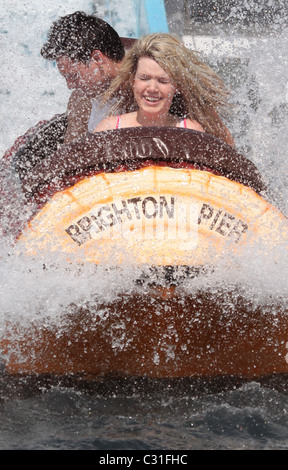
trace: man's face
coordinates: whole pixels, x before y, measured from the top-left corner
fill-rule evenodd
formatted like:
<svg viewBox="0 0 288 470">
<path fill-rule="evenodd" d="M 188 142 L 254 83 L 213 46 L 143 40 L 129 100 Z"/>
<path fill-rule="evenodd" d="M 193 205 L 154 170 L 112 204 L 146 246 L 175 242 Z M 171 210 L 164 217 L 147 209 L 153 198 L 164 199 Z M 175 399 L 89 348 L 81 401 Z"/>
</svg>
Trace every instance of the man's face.
<svg viewBox="0 0 288 470">
<path fill-rule="evenodd" d="M 56 60 L 57 66 L 60 73 L 65 79 L 69 89 L 80 89 L 86 93 L 89 94 L 99 93 L 102 89 L 107 79 L 105 70 L 98 61 L 91 58 L 89 62 L 83 63 L 85 62 L 76 61 L 67 56 L 62 56 Z"/>
</svg>

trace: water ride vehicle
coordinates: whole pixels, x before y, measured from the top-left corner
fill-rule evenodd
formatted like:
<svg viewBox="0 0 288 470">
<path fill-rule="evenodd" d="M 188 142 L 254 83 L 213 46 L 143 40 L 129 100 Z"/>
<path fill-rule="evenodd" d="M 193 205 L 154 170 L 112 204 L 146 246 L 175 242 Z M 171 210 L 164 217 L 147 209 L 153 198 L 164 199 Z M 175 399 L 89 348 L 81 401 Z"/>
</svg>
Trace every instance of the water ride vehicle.
<svg viewBox="0 0 288 470">
<path fill-rule="evenodd" d="M 49 154 L 36 151 L 37 136 L 33 135 L 13 156 L 13 166 L 18 176 L 27 205 L 33 207 L 33 214 L 21 226 L 14 249 L 29 259 L 57 254 L 78 267 L 89 265 L 110 269 L 134 266 L 143 270 L 144 275 L 137 278 L 134 291 L 124 292 L 110 303 L 73 307 L 67 317 L 67 328 L 61 330 L 44 324 L 38 328 L 32 324 L 19 331 L 16 325 L 7 325 L 7 331 L 2 334 L 1 347 L 6 369 L 11 375 L 51 374 L 55 376 L 78 374 L 93 378 L 114 374 L 125 376 L 161 378 L 234 376 L 250 379 L 287 373 L 287 344 L 288 336 L 287 303 L 256 305 L 241 290 L 228 288 L 210 289 L 208 281 L 195 290 L 185 290 L 185 282 L 196 283 L 222 265 L 236 269 L 253 253 L 275 253 L 278 246 L 287 250 L 288 221 L 286 217 L 274 206 L 265 199 L 265 185 L 255 165 L 228 145 L 210 135 L 186 129 L 149 127 L 113 130 L 86 136 Z M 38 135 L 48 133 L 46 123 Z M 121 334 L 121 345 L 115 345 Z M 59 121 L 63 125 L 63 116 Z"/>
</svg>

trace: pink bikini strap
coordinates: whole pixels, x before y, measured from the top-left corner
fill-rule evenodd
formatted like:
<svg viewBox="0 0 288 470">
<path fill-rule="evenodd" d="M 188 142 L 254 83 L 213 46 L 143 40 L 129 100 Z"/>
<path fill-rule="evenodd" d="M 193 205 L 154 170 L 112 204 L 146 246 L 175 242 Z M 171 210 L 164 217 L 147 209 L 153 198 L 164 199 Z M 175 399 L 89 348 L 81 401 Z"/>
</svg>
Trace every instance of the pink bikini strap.
<svg viewBox="0 0 288 470">
<path fill-rule="evenodd" d="M 183 119 L 184 128 L 187 128 L 187 123 L 186 119 Z"/>
<path fill-rule="evenodd" d="M 119 129 L 120 125 L 119 127 L 120 121 L 120 116 L 118 116 L 120 115 L 116 116 L 116 129 Z"/>
</svg>

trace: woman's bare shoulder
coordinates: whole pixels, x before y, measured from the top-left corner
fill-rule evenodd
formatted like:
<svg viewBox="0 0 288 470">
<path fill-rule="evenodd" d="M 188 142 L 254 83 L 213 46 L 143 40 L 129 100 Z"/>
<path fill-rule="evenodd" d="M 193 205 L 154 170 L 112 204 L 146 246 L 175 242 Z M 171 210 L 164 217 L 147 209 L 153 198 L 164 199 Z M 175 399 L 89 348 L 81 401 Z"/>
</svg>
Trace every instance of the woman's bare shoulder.
<svg viewBox="0 0 288 470">
<path fill-rule="evenodd" d="M 204 129 L 201 124 L 194 120 L 192 120 L 188 118 L 187 120 L 186 118 L 186 125 L 188 129 L 192 129 L 197 131 L 204 132 Z"/>
</svg>

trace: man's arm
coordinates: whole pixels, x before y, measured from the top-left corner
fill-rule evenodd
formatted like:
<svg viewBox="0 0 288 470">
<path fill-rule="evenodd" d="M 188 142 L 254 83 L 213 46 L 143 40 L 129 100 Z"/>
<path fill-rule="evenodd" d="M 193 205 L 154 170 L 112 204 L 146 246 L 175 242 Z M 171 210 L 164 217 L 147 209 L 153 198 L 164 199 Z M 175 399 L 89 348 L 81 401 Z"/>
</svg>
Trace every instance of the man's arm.
<svg viewBox="0 0 288 470">
<path fill-rule="evenodd" d="M 69 99 L 67 110 L 68 121 L 68 125 L 67 130 L 65 136 L 65 143 L 68 143 L 84 135 L 88 132 L 88 123 L 91 112 L 91 99 L 85 95 L 83 91 L 79 90 L 74 90 L 71 95 Z"/>
</svg>

